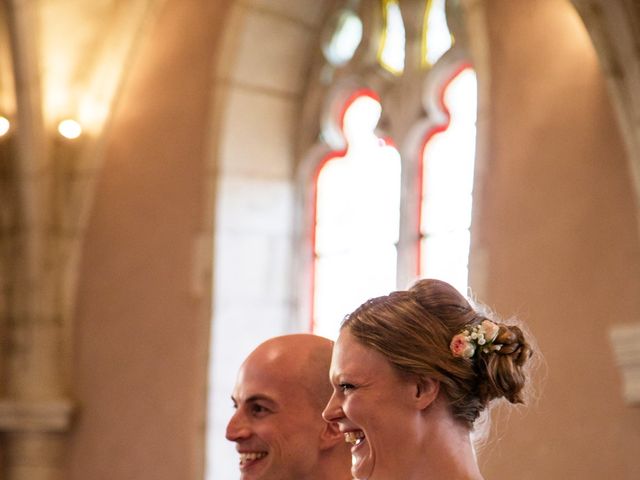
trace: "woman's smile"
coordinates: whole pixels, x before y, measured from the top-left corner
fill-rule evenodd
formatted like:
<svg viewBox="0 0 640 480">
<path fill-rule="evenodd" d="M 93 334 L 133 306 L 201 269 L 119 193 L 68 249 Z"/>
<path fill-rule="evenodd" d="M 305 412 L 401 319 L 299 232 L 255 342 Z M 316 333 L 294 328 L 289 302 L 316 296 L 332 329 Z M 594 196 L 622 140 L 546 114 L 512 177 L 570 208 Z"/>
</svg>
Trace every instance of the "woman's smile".
<svg viewBox="0 0 640 480">
<path fill-rule="evenodd" d="M 395 459 L 403 448 L 403 435 L 399 433 L 397 425 L 407 422 L 410 411 L 407 407 L 406 397 L 411 396 L 411 383 L 399 375 L 388 361 L 378 352 L 362 344 L 347 331 L 342 331 L 334 347 L 331 376 L 334 387 L 334 393 L 324 413 L 325 420 L 338 423 L 343 433 L 345 442 L 351 445 L 352 463 L 352 474 L 355 479 L 373 479 L 388 480 L 388 473 L 396 470 Z"/>
<path fill-rule="evenodd" d="M 365 439 L 365 437 L 364 433 L 360 430 L 358 431 L 354 431 L 346 432 L 345 435 L 345 441 L 356 447 L 362 443 Z"/>
</svg>

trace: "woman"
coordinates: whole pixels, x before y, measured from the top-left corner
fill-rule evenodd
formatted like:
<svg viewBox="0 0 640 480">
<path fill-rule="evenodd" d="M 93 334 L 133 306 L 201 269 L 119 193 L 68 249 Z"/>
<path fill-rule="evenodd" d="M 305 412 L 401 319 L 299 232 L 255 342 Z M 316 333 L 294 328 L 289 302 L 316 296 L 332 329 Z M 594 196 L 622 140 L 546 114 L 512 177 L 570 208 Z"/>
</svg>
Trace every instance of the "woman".
<svg viewBox="0 0 640 480">
<path fill-rule="evenodd" d="M 477 465 L 470 436 L 475 420 L 493 399 L 505 398 L 512 403 L 522 403 L 526 379 L 525 364 L 532 354 L 520 328 L 494 322 L 475 310 L 463 296 L 447 283 L 436 280 L 420 280 L 412 288 L 369 300 L 345 318 L 334 349 L 330 374 L 334 392 L 323 414 L 326 421 L 338 423 L 346 441 L 352 444 L 352 475 L 359 480 L 478 480 L 483 478 Z"/>
</svg>

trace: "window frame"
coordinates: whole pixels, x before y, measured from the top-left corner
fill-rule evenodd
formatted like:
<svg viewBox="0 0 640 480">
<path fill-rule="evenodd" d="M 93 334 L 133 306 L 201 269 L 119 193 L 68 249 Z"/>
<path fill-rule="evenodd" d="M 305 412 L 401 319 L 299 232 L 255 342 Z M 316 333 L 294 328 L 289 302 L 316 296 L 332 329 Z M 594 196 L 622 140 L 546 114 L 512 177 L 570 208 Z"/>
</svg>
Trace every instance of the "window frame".
<svg viewBox="0 0 640 480">
<path fill-rule="evenodd" d="M 340 116 L 341 102 L 358 90 L 370 89 L 378 93 L 383 109 L 383 115 L 376 130 L 377 135 L 384 138 L 392 138 L 401 155 L 401 205 L 397 265 L 396 289 L 406 288 L 420 276 L 421 235 L 420 226 L 422 186 L 422 154 L 424 146 L 430 137 L 446 126 L 446 109 L 441 108 L 444 90 L 448 82 L 462 70 L 471 67 L 480 78 L 467 45 L 466 36 L 460 36 L 448 51 L 431 66 L 424 65 L 421 57 L 413 60 L 417 63 L 412 76 L 405 74 L 396 77 L 379 64 L 374 41 L 367 40 L 380 34 L 382 12 L 363 11 L 368 2 L 362 2 L 359 13 L 363 24 L 363 38 L 352 59 L 343 66 L 333 68 L 330 82 L 320 81 L 307 92 L 307 100 L 312 99 L 314 104 L 304 109 L 309 117 L 311 111 L 318 115 L 315 124 L 318 139 L 304 151 L 296 173 L 298 196 L 296 205 L 298 230 L 296 234 L 296 276 L 300 291 L 296 292 L 296 318 L 300 329 L 313 332 L 314 265 L 315 183 L 321 165 L 334 155 L 335 150 L 346 150 L 346 144 L 335 129 L 335 118 Z M 409 81 L 417 84 L 421 113 L 417 118 L 409 119 L 410 127 L 404 129 L 400 136 L 396 134 L 405 122 L 394 120 L 393 110 L 398 110 L 396 93 Z M 478 154 L 478 130 L 476 130 L 476 166 Z M 480 87 L 478 93 L 478 113 L 480 109 Z M 477 169 L 474 175 L 474 186 L 478 175 Z M 322 56 L 321 63 L 329 64 Z M 422 38 L 422 30 L 417 34 Z M 315 73 L 322 71 L 321 66 Z M 474 194 L 474 211 L 476 199 Z"/>
</svg>

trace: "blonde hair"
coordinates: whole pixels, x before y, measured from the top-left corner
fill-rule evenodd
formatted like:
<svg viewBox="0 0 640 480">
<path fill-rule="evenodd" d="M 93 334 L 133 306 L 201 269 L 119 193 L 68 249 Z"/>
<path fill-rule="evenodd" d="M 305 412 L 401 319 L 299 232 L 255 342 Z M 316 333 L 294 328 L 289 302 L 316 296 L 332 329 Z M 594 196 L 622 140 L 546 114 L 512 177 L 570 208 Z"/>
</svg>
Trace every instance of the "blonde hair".
<svg viewBox="0 0 640 480">
<path fill-rule="evenodd" d="M 504 345 L 500 350 L 467 358 L 455 357 L 449 348 L 452 337 L 467 327 L 477 325 L 488 319 L 451 285 L 439 280 L 425 279 L 417 282 L 408 290 L 393 292 L 389 295 L 370 299 L 344 318 L 341 329 L 346 328 L 359 341 L 383 354 L 398 371 L 405 375 L 421 378 L 432 378 L 438 380 L 448 399 L 452 414 L 463 421 L 471 428 L 474 422 L 491 401 L 498 398 L 504 398 L 512 403 L 523 403 L 523 389 L 527 380 L 526 363 L 532 351 L 521 329 L 517 326 L 504 324 L 492 319 L 500 328 L 496 341 Z"/>
</svg>

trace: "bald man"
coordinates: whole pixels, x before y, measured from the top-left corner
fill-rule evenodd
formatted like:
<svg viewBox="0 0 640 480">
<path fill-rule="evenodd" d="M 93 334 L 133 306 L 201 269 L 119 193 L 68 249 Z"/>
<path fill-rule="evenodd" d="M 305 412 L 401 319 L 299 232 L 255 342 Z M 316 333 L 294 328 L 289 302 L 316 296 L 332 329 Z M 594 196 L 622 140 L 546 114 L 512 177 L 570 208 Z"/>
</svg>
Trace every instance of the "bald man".
<svg viewBox="0 0 640 480">
<path fill-rule="evenodd" d="M 325 423 L 321 414 L 331 395 L 332 389 L 329 380 L 329 371 L 333 342 L 320 336 L 299 334 L 276 337 L 261 344 L 249 355 L 240 368 L 232 397 L 235 411 L 227 426 L 226 439 L 236 443 L 240 459 L 239 464 L 242 480 L 350 480 L 350 450 L 336 424 Z"/>
</svg>

